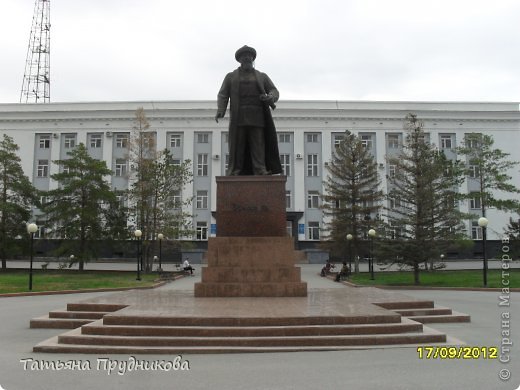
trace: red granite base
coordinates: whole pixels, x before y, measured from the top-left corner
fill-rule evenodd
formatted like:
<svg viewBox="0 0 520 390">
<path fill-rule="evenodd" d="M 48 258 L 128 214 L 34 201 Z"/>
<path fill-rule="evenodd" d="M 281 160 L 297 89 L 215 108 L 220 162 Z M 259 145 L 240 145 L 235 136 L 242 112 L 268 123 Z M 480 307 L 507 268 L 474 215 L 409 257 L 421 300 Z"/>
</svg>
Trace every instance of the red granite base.
<svg viewBox="0 0 520 390">
<path fill-rule="evenodd" d="M 195 297 L 303 297 L 307 295 L 307 284 L 301 281 L 300 267 L 294 267 L 296 254 L 293 248 L 293 243 L 291 237 L 217 237 L 209 239 L 207 256 L 208 266 L 201 269 L 201 282 L 195 284 Z"/>
<path fill-rule="evenodd" d="M 216 178 L 217 188 L 217 207 L 216 212 L 218 237 L 269 237 L 276 236 L 281 237 L 286 236 L 285 186 L 286 176 L 224 176 Z"/>
<path fill-rule="evenodd" d="M 195 297 L 303 297 L 307 295 L 307 284 L 301 281 L 300 269 L 295 267 L 296 257 L 293 241 L 286 233 L 285 188 L 286 176 L 226 176 L 216 178 L 217 186 L 217 237 L 209 239 L 207 257 L 208 265 L 201 270 L 201 282 L 195 284 Z"/>
</svg>

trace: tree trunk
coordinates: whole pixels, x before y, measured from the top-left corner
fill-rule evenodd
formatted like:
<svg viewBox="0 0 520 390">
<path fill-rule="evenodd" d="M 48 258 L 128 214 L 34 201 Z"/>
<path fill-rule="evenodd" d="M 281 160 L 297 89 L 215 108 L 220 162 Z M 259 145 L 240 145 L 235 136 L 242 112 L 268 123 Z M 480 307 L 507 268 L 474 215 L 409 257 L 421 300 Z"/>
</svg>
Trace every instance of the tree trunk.
<svg viewBox="0 0 520 390">
<path fill-rule="evenodd" d="M 416 285 L 420 285 L 420 273 L 419 264 L 418 262 L 414 262 L 414 284 Z"/>
</svg>

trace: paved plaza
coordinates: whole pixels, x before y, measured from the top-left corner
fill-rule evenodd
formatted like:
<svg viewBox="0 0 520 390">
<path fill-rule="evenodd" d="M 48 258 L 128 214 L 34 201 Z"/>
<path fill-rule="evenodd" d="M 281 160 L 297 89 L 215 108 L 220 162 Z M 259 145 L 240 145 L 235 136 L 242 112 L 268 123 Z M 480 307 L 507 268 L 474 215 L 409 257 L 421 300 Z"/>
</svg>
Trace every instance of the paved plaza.
<svg viewBox="0 0 520 390">
<path fill-rule="evenodd" d="M 93 293 L 7 298 L 0 298 L 1 321 L 0 334 L 0 385 L 4 390 L 33 389 L 190 389 L 336 389 L 342 388 L 365 389 L 517 389 L 520 384 L 520 355 L 516 339 L 520 325 L 520 293 L 510 293 L 510 306 L 500 306 L 500 293 L 496 291 L 464 291 L 408 290 L 399 292 L 417 299 L 432 299 L 437 304 L 471 315 L 471 323 L 433 324 L 429 326 L 475 347 L 500 347 L 504 342 L 502 331 L 506 330 L 502 318 L 506 312 L 510 316 L 508 328 L 513 346 L 507 356 L 509 363 L 502 363 L 497 359 L 420 359 L 416 347 L 373 348 L 361 350 L 314 352 L 184 355 L 176 361 L 184 363 L 183 370 L 163 370 L 141 364 L 138 369 L 124 372 L 109 368 L 116 365 L 120 368 L 132 360 L 129 355 L 46 354 L 32 352 L 32 348 L 41 341 L 61 333 L 60 329 L 29 329 L 30 319 L 64 307 L 69 303 L 103 296 L 107 293 Z M 302 279 L 308 283 L 309 289 L 333 289 L 338 298 L 348 300 L 347 288 L 343 285 L 318 276 L 320 265 L 302 265 Z M 173 294 L 193 291 L 193 284 L 200 279 L 196 276 L 183 278 L 160 288 Z M 136 355 L 135 359 L 151 363 L 159 361 L 175 362 L 176 356 L 162 355 Z M 50 369 L 59 361 L 76 363 L 76 370 L 54 370 Z M 499 374 L 506 375 L 507 370 L 512 374 L 508 381 L 499 380 Z"/>
</svg>

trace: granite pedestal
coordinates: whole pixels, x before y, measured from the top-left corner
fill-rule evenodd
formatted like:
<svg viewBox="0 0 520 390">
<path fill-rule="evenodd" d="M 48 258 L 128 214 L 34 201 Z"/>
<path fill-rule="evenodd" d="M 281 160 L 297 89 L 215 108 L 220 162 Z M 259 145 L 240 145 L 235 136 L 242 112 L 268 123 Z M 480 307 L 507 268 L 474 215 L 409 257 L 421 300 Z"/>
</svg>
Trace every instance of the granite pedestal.
<svg viewBox="0 0 520 390">
<path fill-rule="evenodd" d="M 301 281 L 300 269 L 295 267 L 296 255 L 293 245 L 293 241 L 286 232 L 285 195 L 286 176 L 229 176 L 217 178 L 217 236 L 208 240 L 207 267 L 202 268 L 201 282 L 195 284 L 195 297 L 294 297 L 307 295 L 307 284 Z"/>
</svg>

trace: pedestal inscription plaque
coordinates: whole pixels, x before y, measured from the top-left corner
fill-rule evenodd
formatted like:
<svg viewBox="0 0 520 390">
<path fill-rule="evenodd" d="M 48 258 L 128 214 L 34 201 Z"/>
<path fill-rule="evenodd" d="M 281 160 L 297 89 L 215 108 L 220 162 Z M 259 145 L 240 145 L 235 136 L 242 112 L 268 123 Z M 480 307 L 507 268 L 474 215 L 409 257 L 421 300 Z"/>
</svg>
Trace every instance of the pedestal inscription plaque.
<svg viewBox="0 0 520 390">
<path fill-rule="evenodd" d="M 217 237 L 253 237 L 286 236 L 285 188 L 286 176 L 224 176 L 216 178 L 217 184 Z"/>
</svg>

